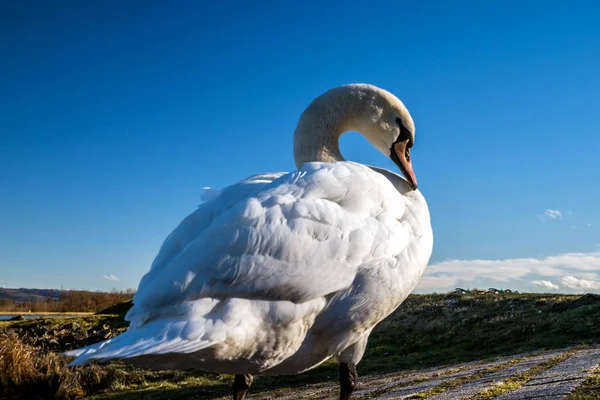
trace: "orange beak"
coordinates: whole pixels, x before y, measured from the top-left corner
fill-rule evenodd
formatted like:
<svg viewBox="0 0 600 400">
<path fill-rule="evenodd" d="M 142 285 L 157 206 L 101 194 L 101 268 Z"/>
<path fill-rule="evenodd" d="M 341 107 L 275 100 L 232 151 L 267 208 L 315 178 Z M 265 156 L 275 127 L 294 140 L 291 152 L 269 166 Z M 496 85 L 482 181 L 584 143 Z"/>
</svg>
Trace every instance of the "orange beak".
<svg viewBox="0 0 600 400">
<path fill-rule="evenodd" d="M 412 165 L 410 156 L 409 139 L 405 139 L 407 140 L 397 142 L 392 145 L 390 157 L 396 164 L 400 169 L 402 173 L 412 188 L 416 190 L 418 186 L 416 177 L 414 173 Z"/>
</svg>

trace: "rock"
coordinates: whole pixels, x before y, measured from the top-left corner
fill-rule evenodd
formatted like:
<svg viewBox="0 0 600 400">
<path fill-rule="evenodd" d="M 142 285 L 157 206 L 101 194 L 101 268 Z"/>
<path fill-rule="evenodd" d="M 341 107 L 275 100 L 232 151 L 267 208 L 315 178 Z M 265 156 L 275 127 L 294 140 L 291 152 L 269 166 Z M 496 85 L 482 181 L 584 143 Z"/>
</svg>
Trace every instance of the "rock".
<svg viewBox="0 0 600 400">
<path fill-rule="evenodd" d="M 9 321 L 18 321 L 23 320 L 26 318 L 22 315 L 17 315 L 9 319 Z"/>
</svg>

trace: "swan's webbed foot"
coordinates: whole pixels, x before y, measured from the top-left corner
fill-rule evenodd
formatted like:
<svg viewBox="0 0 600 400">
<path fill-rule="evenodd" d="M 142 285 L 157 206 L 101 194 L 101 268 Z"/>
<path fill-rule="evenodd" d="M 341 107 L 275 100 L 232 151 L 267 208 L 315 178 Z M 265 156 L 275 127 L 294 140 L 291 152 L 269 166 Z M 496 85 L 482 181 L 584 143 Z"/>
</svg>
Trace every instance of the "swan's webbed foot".
<svg viewBox="0 0 600 400">
<path fill-rule="evenodd" d="M 340 363 L 340 369 L 339 367 L 340 377 L 340 400 L 349 400 L 352 392 L 353 392 L 355 387 L 357 378 L 358 376 L 357 372 L 356 365 L 352 363 Z"/>
<path fill-rule="evenodd" d="M 236 374 L 234 379 L 233 386 L 233 400 L 245 400 L 248 389 L 251 387 L 254 377 L 250 374 Z"/>
</svg>

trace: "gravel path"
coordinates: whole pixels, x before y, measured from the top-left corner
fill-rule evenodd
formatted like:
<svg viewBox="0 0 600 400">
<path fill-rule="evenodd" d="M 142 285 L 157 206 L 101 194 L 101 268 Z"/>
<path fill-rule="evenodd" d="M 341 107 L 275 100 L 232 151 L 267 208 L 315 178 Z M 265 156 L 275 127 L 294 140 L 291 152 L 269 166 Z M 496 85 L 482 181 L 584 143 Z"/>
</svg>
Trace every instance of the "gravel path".
<svg viewBox="0 0 600 400">
<path fill-rule="evenodd" d="M 389 400 L 415 398 L 425 398 L 433 400 L 476 399 L 480 397 L 481 393 L 511 378 L 521 377 L 523 381 L 520 386 L 514 385 L 511 391 L 505 392 L 493 398 L 499 400 L 513 400 L 536 399 L 551 400 L 566 399 L 569 394 L 588 377 L 590 372 L 600 365 L 600 347 L 577 350 L 569 349 L 509 357 L 487 362 L 474 362 L 448 367 L 418 371 L 407 371 L 382 375 L 372 375 L 360 377 L 360 382 L 353 398 L 357 400 L 372 399 Z M 306 399 L 315 400 L 338 400 L 338 387 L 332 376 L 332 381 L 293 389 L 274 390 L 267 393 L 250 393 L 247 399 L 268 400 L 274 399 L 281 400 Z"/>
</svg>

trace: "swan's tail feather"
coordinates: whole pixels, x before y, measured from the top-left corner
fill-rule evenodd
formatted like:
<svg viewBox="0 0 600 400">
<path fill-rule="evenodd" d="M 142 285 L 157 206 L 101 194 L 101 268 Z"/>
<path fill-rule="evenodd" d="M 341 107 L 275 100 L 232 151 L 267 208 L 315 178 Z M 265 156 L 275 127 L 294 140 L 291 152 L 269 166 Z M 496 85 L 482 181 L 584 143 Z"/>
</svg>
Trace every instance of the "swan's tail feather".
<svg viewBox="0 0 600 400">
<path fill-rule="evenodd" d="M 114 359 L 125 359 L 144 356 L 174 353 L 192 353 L 207 348 L 225 340 L 226 334 L 226 325 L 220 320 L 214 320 L 202 318 L 190 321 L 179 318 L 159 318 L 151 321 L 139 328 L 131 328 L 120 336 L 79 349 L 65 352 L 64 355 L 77 357 L 68 366 L 84 365 L 92 361 L 106 361 Z"/>
</svg>

